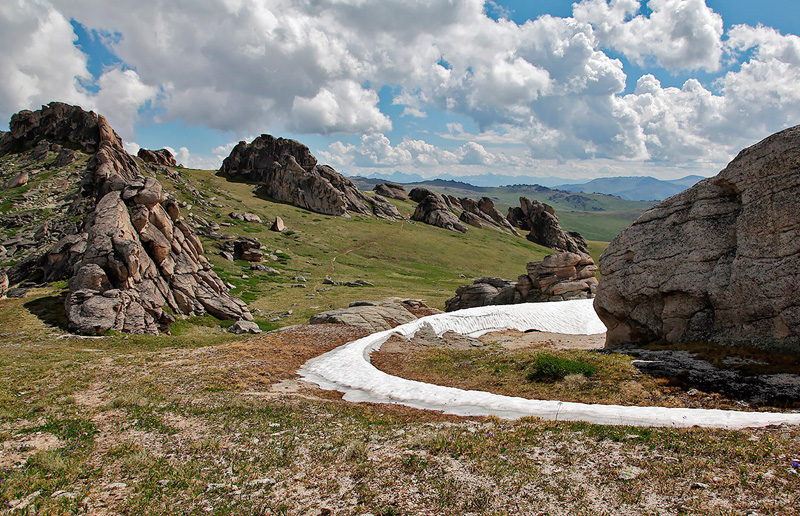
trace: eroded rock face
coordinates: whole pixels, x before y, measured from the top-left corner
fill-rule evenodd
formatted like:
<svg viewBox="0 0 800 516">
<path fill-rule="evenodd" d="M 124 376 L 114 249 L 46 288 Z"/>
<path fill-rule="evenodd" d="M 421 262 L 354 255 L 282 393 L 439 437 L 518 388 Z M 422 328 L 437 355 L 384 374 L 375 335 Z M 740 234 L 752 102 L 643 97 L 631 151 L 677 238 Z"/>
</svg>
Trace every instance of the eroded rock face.
<svg viewBox="0 0 800 516">
<path fill-rule="evenodd" d="M 36 111 L 24 110 L 12 115 L 9 125 L 10 131 L 4 134 L 0 141 L 0 155 L 33 147 L 42 140 L 48 140 L 54 142 L 89 153 L 97 152 L 100 140 L 100 128 L 98 124 L 98 115 L 61 102 L 53 102 Z"/>
<path fill-rule="evenodd" d="M 354 213 L 373 216 L 375 203 L 358 190 L 354 183 L 326 165 L 320 165 L 306 146 L 294 140 L 262 135 L 251 143 L 239 142 L 222 164 L 220 173 L 232 177 L 238 177 L 260 185 L 260 192 L 268 197 L 326 215 L 345 216 Z M 403 218 L 395 208 L 390 217 L 399 220 Z M 387 217 L 385 205 L 379 208 L 380 216 Z"/>
<path fill-rule="evenodd" d="M 67 317 L 72 330 L 82 333 L 95 333 L 111 330 L 134 333 L 156 333 L 167 330 L 174 318 L 164 310 L 168 307 L 176 314 L 197 315 L 207 313 L 226 319 L 253 319 L 245 304 L 230 295 L 205 258 L 200 241 L 181 217 L 175 201 L 167 198 L 158 180 L 141 176 L 135 160 L 123 150 L 121 141 L 103 117 L 75 106 L 53 103 L 36 112 L 22 112 L 12 117 L 11 131 L 12 149 L 22 149 L 46 138 L 61 145 L 96 153 L 82 180 L 82 195 L 88 207 L 86 219 L 79 231 L 62 237 L 43 258 L 31 256 L 37 266 L 32 265 L 28 274 L 32 274 L 40 266 L 46 280 L 69 278 L 70 291 L 66 301 Z"/>
<path fill-rule="evenodd" d="M 520 207 L 510 208 L 507 217 L 511 225 L 522 230 L 530 232 L 525 238 L 535 243 L 552 249 L 574 253 L 581 252 L 586 253 L 585 241 L 578 233 L 568 233 L 562 229 L 552 206 L 520 196 Z"/>
<path fill-rule="evenodd" d="M 422 188 L 415 188 L 410 193 L 410 198 L 419 203 L 411 217 L 411 220 L 422 222 L 427 224 L 462 233 L 466 233 L 467 229 L 465 225 L 460 222 L 458 218 L 450 209 L 445 199 L 441 194 Z"/>
<path fill-rule="evenodd" d="M 0 299 L 5 299 L 8 290 L 9 284 L 9 280 L 7 275 L 5 271 L 0 271 Z"/>
<path fill-rule="evenodd" d="M 140 148 L 137 155 L 142 161 L 159 166 L 176 167 L 177 163 L 172 153 L 166 149 L 155 150 L 155 151 L 143 148 Z"/>
<path fill-rule="evenodd" d="M 392 182 L 381 183 L 372 188 L 375 193 L 384 197 L 400 200 L 407 200 L 407 194 L 404 186 L 400 184 Z"/>
<path fill-rule="evenodd" d="M 596 311 L 608 328 L 607 347 L 664 340 L 668 343 L 698 340 L 711 341 L 719 344 L 756 346 L 771 350 L 800 350 L 800 296 L 796 285 L 800 274 L 800 153 L 800 130 L 799 126 L 778 133 L 741 152 L 720 174 L 656 205 L 615 238 L 600 258 L 601 282 L 595 302 Z"/>
<path fill-rule="evenodd" d="M 547 256 L 541 261 L 527 263 L 527 274 L 520 275 L 516 282 L 499 278 L 478 278 L 470 285 L 466 285 L 458 288 L 454 297 L 447 300 L 445 310 L 451 311 L 481 306 L 513 304 L 528 302 L 557 301 L 580 299 L 587 299 L 593 297 L 597 287 L 596 273 L 597 269 L 591 257 L 584 253 L 570 253 L 566 252 Z"/>
</svg>

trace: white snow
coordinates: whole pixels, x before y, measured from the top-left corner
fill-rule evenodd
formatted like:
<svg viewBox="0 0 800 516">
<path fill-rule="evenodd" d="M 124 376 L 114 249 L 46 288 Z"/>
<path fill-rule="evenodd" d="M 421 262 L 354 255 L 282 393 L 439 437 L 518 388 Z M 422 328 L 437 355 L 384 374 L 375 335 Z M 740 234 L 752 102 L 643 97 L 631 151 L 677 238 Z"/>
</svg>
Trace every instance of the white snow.
<svg viewBox="0 0 800 516">
<path fill-rule="evenodd" d="M 507 329 L 532 330 L 568 334 L 595 334 L 605 332 L 605 327 L 594 312 L 591 299 L 571 301 L 482 307 L 424 317 L 415 321 L 350 342 L 305 363 L 297 373 L 306 380 L 315 383 L 324 389 L 342 391 L 345 400 L 359 402 L 396 403 L 418 408 L 442 411 L 449 414 L 476 416 L 494 415 L 502 418 L 513 419 L 530 416 L 551 420 L 580 421 L 608 425 L 738 428 L 785 424 L 800 424 L 800 414 L 731 411 L 723 410 L 605 405 L 528 399 L 434 385 L 392 376 L 377 369 L 370 362 L 370 354 L 378 349 L 392 334 L 410 338 L 425 325 L 440 335 L 448 330 L 475 337 L 488 332 Z"/>
</svg>

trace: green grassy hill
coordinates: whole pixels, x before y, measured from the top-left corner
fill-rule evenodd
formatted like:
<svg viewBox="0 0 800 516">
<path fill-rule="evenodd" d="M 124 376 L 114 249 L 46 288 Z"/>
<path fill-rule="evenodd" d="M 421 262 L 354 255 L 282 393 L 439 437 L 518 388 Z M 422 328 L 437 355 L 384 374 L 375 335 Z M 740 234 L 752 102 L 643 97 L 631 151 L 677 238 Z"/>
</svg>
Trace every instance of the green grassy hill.
<svg viewBox="0 0 800 516">
<path fill-rule="evenodd" d="M 411 221 L 389 221 L 359 216 L 345 218 L 322 215 L 289 205 L 261 198 L 253 193 L 253 185 L 230 181 L 209 171 L 183 169 L 181 173 L 213 206 L 201 206 L 189 189 L 159 173 L 158 179 L 180 199 L 194 205 L 191 212 L 211 221 L 233 225 L 221 227 L 220 233 L 256 237 L 266 250 L 279 257 L 278 261 L 265 260 L 265 264 L 283 271 L 280 277 L 250 270 L 250 264 L 244 261 L 230 262 L 219 256 L 215 241 L 202 236 L 207 256 L 221 277 L 235 286 L 233 292 L 264 313 L 293 311 L 292 315 L 283 319 L 281 324 L 307 322 L 309 315 L 331 308 L 346 306 L 351 301 L 392 296 L 422 299 L 432 307 L 443 308 L 445 299 L 451 297 L 457 287 L 481 276 L 498 276 L 512 279 L 525 272 L 525 264 L 553 252 L 521 238 L 489 229 L 470 228 L 466 235 Z M 322 281 L 326 275 L 340 281 L 367 280 L 375 287 L 326 286 Z M 257 213 L 265 224 L 234 221 L 227 215 L 232 211 Z M 281 216 L 288 229 L 282 233 L 271 232 L 268 227 L 275 216 Z M 410 216 L 417 204 L 412 202 L 392 201 L 402 214 Z M 296 276 L 303 276 L 308 282 L 291 281 Z"/>
</svg>

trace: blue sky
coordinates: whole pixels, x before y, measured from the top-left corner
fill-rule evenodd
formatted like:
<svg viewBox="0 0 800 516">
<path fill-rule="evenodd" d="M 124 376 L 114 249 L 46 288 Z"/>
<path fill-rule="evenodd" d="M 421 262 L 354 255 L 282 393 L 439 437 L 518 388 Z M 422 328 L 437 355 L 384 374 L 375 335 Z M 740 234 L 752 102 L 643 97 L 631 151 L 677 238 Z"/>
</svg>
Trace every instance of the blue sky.
<svg viewBox="0 0 800 516">
<path fill-rule="evenodd" d="M 10 77 L 0 87 L 0 115 L 6 120 L 14 112 L 59 99 L 105 114 L 130 149 L 170 147 L 185 166 L 216 168 L 235 142 L 265 133 L 294 138 L 308 145 L 320 160 L 347 174 L 390 174 L 396 171 L 428 177 L 459 177 L 492 174 L 517 177 L 520 183 L 555 176 L 570 180 L 619 175 L 650 175 L 670 179 L 692 174 L 713 175 L 742 147 L 800 121 L 800 2 L 793 0 L 633 0 L 529 1 L 323 0 L 304 2 L 288 0 L 121 0 L 113 3 L 100 0 L 11 0 L 0 5 L 0 64 Z"/>
</svg>

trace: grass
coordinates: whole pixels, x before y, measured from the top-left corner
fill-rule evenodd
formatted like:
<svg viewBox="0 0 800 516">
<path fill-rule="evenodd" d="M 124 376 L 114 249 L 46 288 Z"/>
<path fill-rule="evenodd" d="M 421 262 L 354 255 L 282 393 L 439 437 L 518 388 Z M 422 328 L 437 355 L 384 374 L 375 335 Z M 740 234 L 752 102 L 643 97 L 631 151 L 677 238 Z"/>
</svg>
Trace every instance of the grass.
<svg viewBox="0 0 800 516">
<path fill-rule="evenodd" d="M 184 331 L 168 336 L 135 338 L 119 336 L 87 340 L 57 338 L 63 333 L 31 313 L 26 300 L 0 300 L 0 327 L 16 329 L 0 333 L 0 462 L 0 506 L 41 491 L 33 503 L 40 514 L 94 513 L 165 514 L 207 512 L 225 514 L 367 513 L 380 514 L 494 514 L 546 512 L 551 514 L 656 513 L 666 507 L 682 507 L 685 513 L 701 514 L 753 512 L 789 515 L 800 501 L 790 459 L 800 454 L 798 429 L 784 428 L 738 431 L 612 427 L 535 420 L 503 421 L 493 418 L 459 418 L 389 405 L 353 404 L 332 393 L 310 390 L 271 395 L 273 386 L 292 380 L 298 364 L 358 334 L 343 334 L 337 326 L 285 331 L 243 341 L 221 333 L 203 318 L 184 321 Z M 487 378 L 510 385 L 535 384 L 525 381 L 525 359 L 487 349 L 461 352 L 461 378 Z M 576 356 L 598 366 L 598 372 L 571 395 L 593 400 L 595 382 L 604 382 L 604 390 L 630 373 L 620 355 L 588 354 Z M 628 481 L 620 477 L 630 467 L 639 473 Z M 690 489 L 695 481 L 709 486 L 704 489 Z M 563 382 L 540 384 L 551 390 Z M 52 498 L 59 490 L 71 495 Z"/>
<path fill-rule="evenodd" d="M 581 359 L 573 359 L 556 356 L 549 353 L 543 352 L 535 355 L 529 364 L 525 367 L 526 373 L 526 378 L 531 381 L 546 382 L 554 382 L 562 380 L 571 375 L 586 377 L 594 376 L 598 371 L 598 366 L 589 363 Z"/>
</svg>

